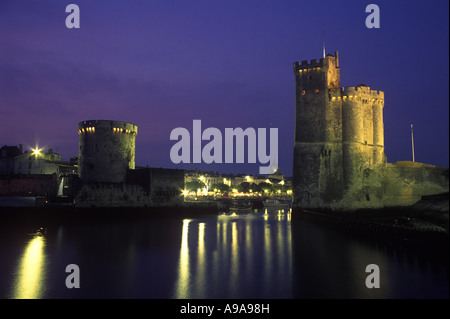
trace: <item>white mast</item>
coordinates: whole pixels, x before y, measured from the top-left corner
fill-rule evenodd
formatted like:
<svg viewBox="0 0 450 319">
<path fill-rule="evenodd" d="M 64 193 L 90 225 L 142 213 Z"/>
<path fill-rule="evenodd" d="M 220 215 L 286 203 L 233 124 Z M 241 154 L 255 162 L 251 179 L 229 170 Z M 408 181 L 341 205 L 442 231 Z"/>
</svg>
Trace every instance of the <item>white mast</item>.
<svg viewBox="0 0 450 319">
<path fill-rule="evenodd" d="M 322 29 L 323 33 L 323 57 L 324 59 L 326 54 L 325 51 L 326 53 L 325 48 L 325 30 L 324 28 Z"/>
<path fill-rule="evenodd" d="M 411 124 L 411 134 L 412 150 L 412 161 L 415 162 L 414 144 L 413 128 L 413 124 Z"/>
</svg>

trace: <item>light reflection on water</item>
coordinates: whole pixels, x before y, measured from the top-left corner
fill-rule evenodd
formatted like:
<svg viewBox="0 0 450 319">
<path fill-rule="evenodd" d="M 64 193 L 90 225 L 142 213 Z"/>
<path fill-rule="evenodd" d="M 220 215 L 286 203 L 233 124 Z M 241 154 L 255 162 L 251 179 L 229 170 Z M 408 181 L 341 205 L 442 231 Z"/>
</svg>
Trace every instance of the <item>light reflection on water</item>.
<svg viewBox="0 0 450 319">
<path fill-rule="evenodd" d="M 75 220 L 69 223 L 48 225 L 49 235 L 29 238 L 21 219 L 9 224 L 0 222 L 0 298 L 263 298 L 448 298 L 448 252 L 443 259 L 437 251 L 424 254 L 414 249 L 406 249 L 397 243 L 388 245 L 365 241 L 302 219 L 298 216 L 291 222 L 291 212 L 282 210 L 220 215 L 212 215 L 189 219 L 173 218 L 130 218 Z M 81 270 L 81 289 L 67 289 L 64 283 L 66 278 L 65 267 L 74 262 Z M 381 289 L 368 289 L 365 285 L 367 265 L 374 263 L 381 268 Z"/>
<path fill-rule="evenodd" d="M 178 272 L 173 297 L 178 298 L 223 298 L 232 296 L 234 298 L 262 298 L 267 297 L 288 298 L 292 297 L 292 259 L 290 211 L 280 211 L 269 215 L 267 211 L 263 214 L 259 213 L 220 215 L 217 219 L 215 225 L 211 222 L 206 223 L 200 220 L 183 220 Z M 257 282 L 258 289 L 254 289 Z"/>
<path fill-rule="evenodd" d="M 45 238 L 41 236 L 34 236 L 28 242 L 19 263 L 13 289 L 13 298 L 18 299 L 34 299 L 41 298 L 45 286 L 46 258 L 44 251 L 45 243 Z"/>
<path fill-rule="evenodd" d="M 179 299 L 188 297 L 188 291 L 190 287 L 190 261 L 188 240 L 189 226 L 190 220 L 186 219 L 184 221 L 183 219 L 182 236 L 179 263 L 178 274 L 178 278 L 177 285 L 176 294 L 175 298 Z"/>
</svg>

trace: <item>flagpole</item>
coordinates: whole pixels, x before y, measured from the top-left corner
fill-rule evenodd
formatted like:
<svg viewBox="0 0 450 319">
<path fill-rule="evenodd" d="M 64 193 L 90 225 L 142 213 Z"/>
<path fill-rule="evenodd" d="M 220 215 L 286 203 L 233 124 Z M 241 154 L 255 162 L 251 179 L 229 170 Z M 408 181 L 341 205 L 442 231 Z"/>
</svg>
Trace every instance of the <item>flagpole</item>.
<svg viewBox="0 0 450 319">
<path fill-rule="evenodd" d="M 411 124 L 411 134 L 412 150 L 412 161 L 415 162 L 414 144 L 413 128 L 413 124 Z"/>
<path fill-rule="evenodd" d="M 322 29 L 323 33 L 323 57 L 324 59 L 326 54 L 325 49 L 325 30 L 324 28 Z"/>
</svg>

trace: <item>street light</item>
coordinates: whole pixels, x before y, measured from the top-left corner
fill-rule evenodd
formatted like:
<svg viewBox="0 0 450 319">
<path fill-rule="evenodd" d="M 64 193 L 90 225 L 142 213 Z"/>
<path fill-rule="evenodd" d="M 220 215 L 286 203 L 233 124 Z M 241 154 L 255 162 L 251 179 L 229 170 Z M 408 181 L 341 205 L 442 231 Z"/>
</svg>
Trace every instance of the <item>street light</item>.
<svg viewBox="0 0 450 319">
<path fill-rule="evenodd" d="M 36 148 L 34 149 L 32 149 L 32 154 L 37 157 L 41 154 L 41 149 L 39 149 L 36 145 Z"/>
</svg>

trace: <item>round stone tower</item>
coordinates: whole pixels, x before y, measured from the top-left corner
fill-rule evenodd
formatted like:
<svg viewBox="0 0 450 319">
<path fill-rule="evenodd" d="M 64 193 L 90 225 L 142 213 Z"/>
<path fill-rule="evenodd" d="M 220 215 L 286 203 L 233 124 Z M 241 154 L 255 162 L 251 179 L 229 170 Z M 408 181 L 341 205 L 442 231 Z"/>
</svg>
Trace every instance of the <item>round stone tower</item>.
<svg viewBox="0 0 450 319">
<path fill-rule="evenodd" d="M 135 138 L 137 134 L 137 126 L 133 124 L 120 121 L 98 120 L 91 120 L 78 123 L 79 145 L 78 170 L 78 174 L 82 181 L 87 182 L 105 182 L 120 183 L 125 181 L 127 169 L 135 169 Z"/>
</svg>

